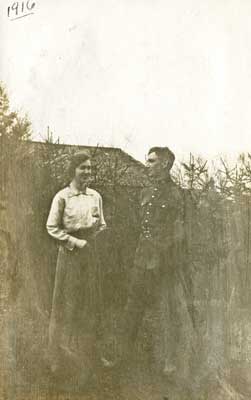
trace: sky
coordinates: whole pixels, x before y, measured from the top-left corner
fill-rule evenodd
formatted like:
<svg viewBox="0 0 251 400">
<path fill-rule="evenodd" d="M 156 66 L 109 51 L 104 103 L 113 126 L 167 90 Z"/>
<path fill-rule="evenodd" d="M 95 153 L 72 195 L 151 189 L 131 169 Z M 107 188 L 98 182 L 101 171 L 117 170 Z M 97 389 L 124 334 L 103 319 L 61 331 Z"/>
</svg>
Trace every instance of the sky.
<svg viewBox="0 0 251 400">
<path fill-rule="evenodd" d="M 214 157 L 218 154 L 235 154 L 250 150 L 251 111 L 251 0 L 70 0 L 28 0 L 28 7 L 34 2 L 33 14 L 16 20 L 15 10 L 7 11 L 12 5 L 12 1 L 0 0 L 0 80 L 5 84 L 9 94 L 11 107 L 28 116 L 32 123 L 33 137 L 37 141 L 46 137 L 47 126 L 63 143 L 114 146 L 121 147 L 142 162 L 149 147 L 156 145 L 168 146 L 180 157 L 188 157 L 190 152 L 206 157 Z M 18 16 L 22 15 L 21 2 Z"/>
</svg>

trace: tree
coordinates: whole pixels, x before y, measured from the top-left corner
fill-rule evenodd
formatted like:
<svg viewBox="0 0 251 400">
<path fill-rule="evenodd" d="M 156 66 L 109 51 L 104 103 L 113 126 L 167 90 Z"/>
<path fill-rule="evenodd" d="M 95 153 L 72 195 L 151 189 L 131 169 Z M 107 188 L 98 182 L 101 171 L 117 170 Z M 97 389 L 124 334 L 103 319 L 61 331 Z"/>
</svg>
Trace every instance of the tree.
<svg viewBox="0 0 251 400">
<path fill-rule="evenodd" d="M 20 151 L 23 142 L 29 140 L 31 136 L 31 125 L 27 117 L 28 116 L 19 116 L 17 112 L 10 110 L 9 100 L 7 92 L 4 85 L 0 81 L 0 172 L 1 170 L 0 179 L 0 208 L 4 208 L 6 183 L 9 171 L 11 170 L 12 161 L 17 159 L 17 158 L 22 152 Z"/>
<path fill-rule="evenodd" d="M 0 172 L 0 223 L 1 227 L 0 232 L 0 253 L 3 257 L 0 257 L 0 265 L 7 275 L 7 281 L 13 281 L 15 273 L 15 267 L 16 263 L 14 259 L 16 256 L 13 250 L 13 239 L 9 231 L 8 226 L 11 204 L 7 188 L 11 173 L 15 183 L 16 181 L 16 172 L 18 169 L 18 160 L 23 153 L 23 143 L 31 137 L 30 122 L 26 116 L 23 117 L 18 115 L 18 113 L 10 110 L 9 100 L 7 92 L 4 85 L 0 81 Z M 15 198 L 15 197 L 12 192 L 12 197 Z M 5 281 L 4 277 L 1 281 Z"/>
</svg>

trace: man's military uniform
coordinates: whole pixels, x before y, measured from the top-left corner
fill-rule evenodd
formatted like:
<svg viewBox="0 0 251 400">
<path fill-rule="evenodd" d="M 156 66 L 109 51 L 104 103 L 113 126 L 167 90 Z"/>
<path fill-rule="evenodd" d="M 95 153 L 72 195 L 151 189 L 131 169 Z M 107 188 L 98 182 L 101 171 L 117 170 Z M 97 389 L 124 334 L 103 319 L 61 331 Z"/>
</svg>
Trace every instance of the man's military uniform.
<svg viewBox="0 0 251 400">
<path fill-rule="evenodd" d="M 124 351 L 126 356 L 136 339 L 146 308 L 160 302 L 161 294 L 166 291 L 170 317 L 168 329 L 171 336 L 178 334 L 173 330 L 177 322 L 176 314 L 177 304 L 175 298 L 174 287 L 178 279 L 178 270 L 182 260 L 184 237 L 184 208 L 183 191 L 168 177 L 167 179 L 144 189 L 141 194 L 141 231 L 135 257 L 134 266 L 132 270 L 131 282 L 124 320 Z"/>
</svg>

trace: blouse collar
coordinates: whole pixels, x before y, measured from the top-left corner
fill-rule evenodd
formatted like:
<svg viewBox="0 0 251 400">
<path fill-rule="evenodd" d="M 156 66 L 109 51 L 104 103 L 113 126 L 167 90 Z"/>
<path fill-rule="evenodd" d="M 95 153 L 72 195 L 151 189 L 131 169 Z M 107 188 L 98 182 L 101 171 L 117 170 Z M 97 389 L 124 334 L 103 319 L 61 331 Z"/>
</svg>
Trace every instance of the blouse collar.
<svg viewBox="0 0 251 400">
<path fill-rule="evenodd" d="M 82 190 L 77 189 L 73 182 L 71 182 L 69 186 L 69 192 L 71 193 L 69 193 L 71 197 L 81 195 L 81 194 L 86 195 L 92 195 L 92 194 L 89 188 L 87 186 L 86 189 L 81 191 Z"/>
</svg>

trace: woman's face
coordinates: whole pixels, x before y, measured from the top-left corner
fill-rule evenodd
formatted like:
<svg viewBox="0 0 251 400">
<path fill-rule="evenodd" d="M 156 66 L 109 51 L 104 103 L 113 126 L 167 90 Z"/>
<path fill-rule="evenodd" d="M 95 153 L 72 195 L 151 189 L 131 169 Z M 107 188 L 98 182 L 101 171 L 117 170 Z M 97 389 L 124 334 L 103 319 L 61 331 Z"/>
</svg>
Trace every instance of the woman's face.
<svg viewBox="0 0 251 400">
<path fill-rule="evenodd" d="M 90 160 L 86 160 L 77 166 L 75 170 L 75 174 L 74 178 L 77 184 L 81 186 L 81 185 L 86 184 L 90 181 L 91 173 L 91 162 Z"/>
</svg>

